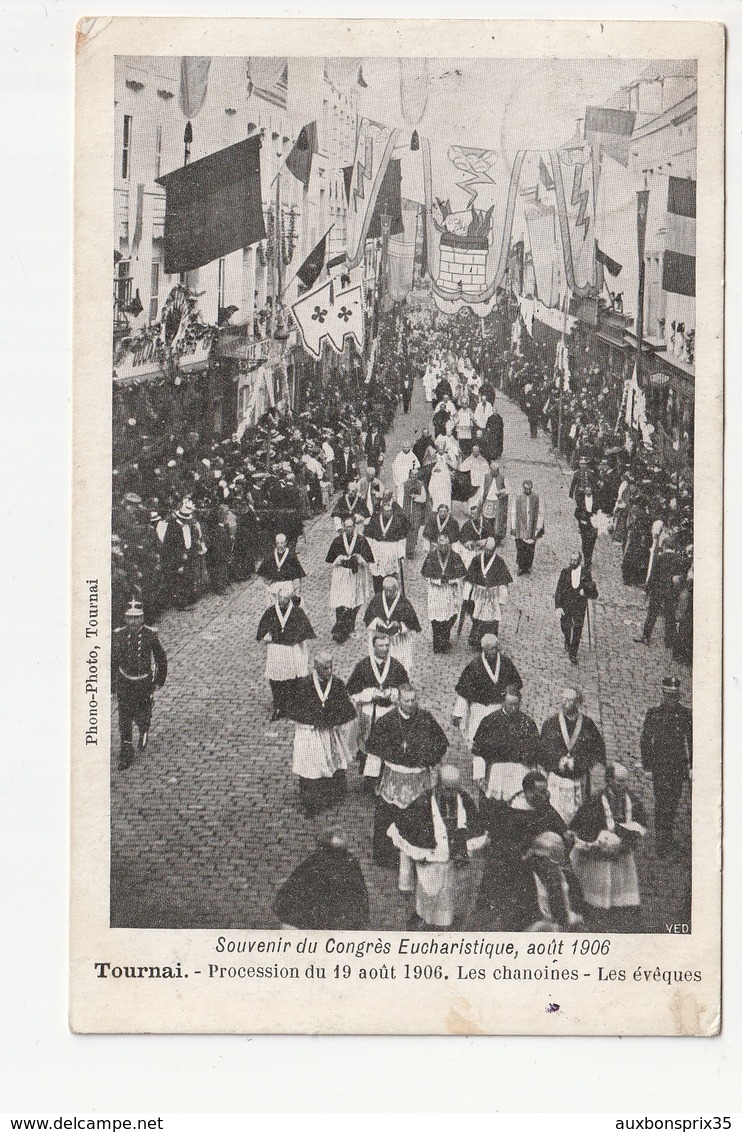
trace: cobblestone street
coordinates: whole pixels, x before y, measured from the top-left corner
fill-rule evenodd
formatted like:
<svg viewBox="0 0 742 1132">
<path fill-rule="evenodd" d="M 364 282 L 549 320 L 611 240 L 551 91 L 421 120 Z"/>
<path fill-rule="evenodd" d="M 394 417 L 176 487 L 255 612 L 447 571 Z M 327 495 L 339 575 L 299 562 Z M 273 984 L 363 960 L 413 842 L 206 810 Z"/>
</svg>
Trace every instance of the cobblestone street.
<svg viewBox="0 0 742 1132">
<path fill-rule="evenodd" d="M 255 580 L 233 587 L 226 596 L 205 595 L 190 612 L 165 614 L 158 629 L 169 660 L 168 681 L 157 697 L 148 749 L 124 774 L 116 769 L 118 742 L 115 712 L 111 788 L 111 922 L 114 927 L 206 928 L 277 928 L 270 909 L 278 883 L 312 850 L 317 826 L 298 813 L 296 780 L 291 772 L 292 723 L 270 724 L 270 692 L 264 676 L 265 646 L 255 643 L 256 625 L 267 604 L 264 586 Z M 531 440 L 526 419 L 517 407 L 498 395 L 497 406 L 505 421 L 505 449 L 502 466 L 511 496 L 528 477 L 546 505 L 546 536 L 538 544 L 532 577 L 516 578 L 514 542 L 510 537 L 501 550 L 515 578 L 499 638 L 524 678 L 523 709 L 540 724 L 558 705 L 562 686 L 577 683 L 584 695 L 585 710 L 599 722 L 609 753 L 632 767 L 637 759 L 640 731 L 647 708 L 661 701 L 661 680 L 668 672 L 681 676 L 683 702 L 690 703 L 690 673 L 673 662 L 657 630 L 650 648 L 634 643 L 644 619 L 645 596 L 621 582 L 619 546 L 607 535 L 599 536 L 592 569 L 599 591 L 590 625 L 592 649 L 585 629 L 577 669 L 571 666 L 565 653 L 553 598 L 558 572 L 579 540 L 568 493 L 572 471 L 558 462 L 545 435 Z M 473 654 L 463 633 L 448 656 L 433 656 L 419 549 L 415 561 L 406 564 L 405 585 L 425 630 L 415 643 L 415 681 L 422 705 L 432 710 L 450 737 L 449 759 L 460 764 L 470 788 L 470 759 L 450 720 L 455 680 Z M 343 827 L 363 867 L 370 893 L 372 929 L 402 929 L 410 915 L 409 899 L 398 895 L 395 874 L 370 863 L 373 800 L 362 793 L 355 765 L 350 768 L 348 798 L 322 821 Z M 665 923 L 688 920 L 690 860 L 658 861 L 651 832 L 639 852 L 645 931 L 663 932 Z M 329 568 L 323 561 L 334 529 L 328 512 L 306 525 L 306 543 L 299 541 L 298 553 L 306 570 L 302 601 L 317 634 L 317 648 L 330 645 Z M 392 459 L 405 439 L 415 439 L 431 416 L 418 382 L 410 415 L 399 414 L 387 439 L 386 478 L 390 480 Z M 334 650 L 335 672 L 345 680 L 366 649 L 366 633 L 362 633 Z M 630 786 L 648 807 L 651 828 L 651 780 L 634 772 Z M 682 844 L 689 843 L 690 831 L 686 794 L 675 831 Z M 465 508 L 454 504 L 459 519 Z"/>
</svg>

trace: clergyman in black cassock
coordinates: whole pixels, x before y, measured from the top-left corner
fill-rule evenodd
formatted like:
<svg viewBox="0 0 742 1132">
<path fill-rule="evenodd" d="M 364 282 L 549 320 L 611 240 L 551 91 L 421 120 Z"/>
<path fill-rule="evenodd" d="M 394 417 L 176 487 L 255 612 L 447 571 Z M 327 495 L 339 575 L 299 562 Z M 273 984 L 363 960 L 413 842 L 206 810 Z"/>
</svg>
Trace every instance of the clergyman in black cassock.
<svg viewBox="0 0 742 1132">
<path fill-rule="evenodd" d="M 293 771 L 299 778 L 300 803 L 305 815 L 311 817 L 341 800 L 347 789 L 346 774 L 350 755 L 348 745 L 350 724 L 355 725 L 356 713 L 341 679 L 333 675 L 331 654 L 323 652 L 315 657 L 313 673 L 298 681 L 287 705 L 287 714 L 295 723 L 293 758 Z"/>
<path fill-rule="evenodd" d="M 273 907 L 274 914 L 284 926 L 304 930 L 363 931 L 369 928 L 369 904 L 367 887 L 359 862 L 348 850 L 345 837 L 333 830 L 320 835 L 318 848 L 294 870 L 278 891 Z"/>
<path fill-rule="evenodd" d="M 273 718 L 278 719 L 285 715 L 289 698 L 295 687 L 296 680 L 306 677 L 309 673 L 308 641 L 314 639 L 316 635 L 305 612 L 297 604 L 291 593 L 291 582 L 280 583 L 275 604 L 268 607 L 261 617 L 256 634 L 256 641 L 267 641 L 266 675 L 271 688 L 273 699 Z"/>
<path fill-rule="evenodd" d="M 448 747 L 448 738 L 431 713 L 418 707 L 416 691 L 408 686 L 401 689 L 398 706 L 377 722 L 367 744 L 367 752 L 379 758 L 383 764 L 377 791 L 373 841 L 373 860 L 379 864 L 396 864 L 398 854 L 386 834 L 398 813 L 433 785 L 431 769 L 441 762 Z"/>
</svg>

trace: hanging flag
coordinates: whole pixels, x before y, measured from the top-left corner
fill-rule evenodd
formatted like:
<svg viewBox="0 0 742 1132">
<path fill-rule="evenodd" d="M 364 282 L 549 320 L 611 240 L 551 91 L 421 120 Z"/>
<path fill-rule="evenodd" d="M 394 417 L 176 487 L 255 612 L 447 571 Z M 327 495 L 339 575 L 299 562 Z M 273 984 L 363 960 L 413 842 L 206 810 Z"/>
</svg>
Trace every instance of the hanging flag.
<svg viewBox="0 0 742 1132">
<path fill-rule="evenodd" d="M 285 164 L 289 171 L 308 189 L 311 174 L 313 156 L 317 151 L 317 131 L 316 120 L 304 125 L 300 131 L 298 138 L 287 157 Z"/>
<path fill-rule="evenodd" d="M 419 56 L 399 58 L 400 84 L 400 104 L 403 119 L 408 126 L 417 127 L 420 123 L 426 111 L 431 85 L 428 61 L 425 57 Z"/>
<path fill-rule="evenodd" d="M 539 158 L 539 181 L 547 191 L 554 191 L 554 181 L 550 174 L 542 157 Z"/>
<path fill-rule="evenodd" d="M 638 274 L 638 284 L 636 330 L 637 339 L 640 347 L 643 339 L 644 323 L 645 264 L 644 258 L 649 197 L 649 190 L 644 189 L 637 192 L 637 248 L 639 269 Z"/>
<path fill-rule="evenodd" d="M 164 270 L 166 274 L 177 274 L 195 269 L 264 238 L 266 234 L 263 214 L 260 175 L 260 140 L 256 135 L 156 179 L 166 190 L 166 204 L 164 228 Z"/>
<path fill-rule="evenodd" d="M 404 232 L 403 212 L 401 190 L 401 159 L 390 159 L 381 184 L 374 208 L 372 219 L 368 230 L 367 239 L 382 238 L 382 230 L 381 217 L 385 214 L 391 217 L 390 235 L 395 236 Z"/>
<path fill-rule="evenodd" d="M 375 122 L 365 118 L 359 124 L 355 155 L 350 180 L 347 223 L 347 258 L 349 267 L 356 267 L 363 258 L 366 239 L 370 237 L 370 230 L 376 215 L 376 208 L 393 151 L 399 136 L 399 130 Z M 397 176 L 393 173 L 382 197 L 385 213 L 394 208 Z M 396 231 L 402 231 L 401 212 L 401 170 L 398 174 L 399 200 Z M 394 219 L 396 212 L 390 211 L 393 218 L 392 233 L 395 229 Z M 381 236 L 379 219 L 376 235 Z"/>
<path fill-rule="evenodd" d="M 442 148 L 425 138 L 422 143 L 428 273 L 432 280 L 432 293 L 437 308 L 446 313 L 454 313 L 466 304 L 481 318 L 492 310 L 507 270 L 512 230 L 525 151 L 517 151 L 512 167 L 499 151 L 456 145 Z"/>
<path fill-rule="evenodd" d="M 211 57 L 190 57 L 186 56 L 181 58 L 181 65 L 179 99 L 180 108 L 184 116 L 189 120 L 195 118 L 201 109 L 206 98 Z"/>
<path fill-rule="evenodd" d="M 327 232 L 309 254 L 296 273 L 297 277 L 306 288 L 310 289 L 315 283 L 319 277 L 325 264 L 327 245 Z"/>
<path fill-rule="evenodd" d="M 641 190 L 637 192 L 637 246 L 639 262 L 642 263 L 644 259 L 648 207 L 649 199 L 649 190 Z"/>
<path fill-rule="evenodd" d="M 686 296 L 695 296 L 696 242 L 696 180 L 669 177 L 668 182 L 666 250 L 664 256 L 662 286 L 665 291 Z"/>
<path fill-rule="evenodd" d="M 561 275 L 560 269 L 561 253 L 556 208 L 546 204 L 534 203 L 525 208 L 524 212 L 530 244 L 538 298 L 544 306 L 550 308 L 559 306 Z"/>
<path fill-rule="evenodd" d="M 345 194 L 346 204 L 350 203 L 352 181 L 353 179 L 353 173 L 354 165 L 344 166 L 342 169 Z"/>
<path fill-rule="evenodd" d="M 144 183 L 138 183 L 136 187 L 136 194 L 134 195 L 129 190 L 130 217 L 131 212 L 132 199 L 134 202 L 134 217 L 133 226 L 130 218 L 129 223 L 131 233 L 131 237 L 129 241 L 129 247 L 131 258 L 137 258 L 143 231 L 144 193 Z"/>
<path fill-rule="evenodd" d="M 395 302 L 403 302 L 413 287 L 418 217 L 418 203 L 406 199 L 403 206 L 403 215 L 404 229 L 403 233 L 390 236 L 387 252 L 386 294 Z"/>
<path fill-rule="evenodd" d="M 596 249 L 595 253 L 597 262 L 602 265 L 609 274 L 615 277 L 619 275 L 622 270 L 623 266 L 601 250 L 596 239 Z"/>
<path fill-rule="evenodd" d="M 511 285 L 511 289 L 516 296 L 522 295 L 524 284 L 524 271 L 525 263 L 524 240 L 518 240 L 512 246 L 509 253 L 507 270 Z"/>
<path fill-rule="evenodd" d="M 336 292 L 334 280 L 329 280 L 293 304 L 291 309 L 302 336 L 305 348 L 316 359 L 320 359 L 322 342 L 326 340 L 336 352 L 342 353 L 345 338 L 350 337 L 354 339 L 359 349 L 363 349 L 364 333 L 362 288 L 358 286 Z"/>
<path fill-rule="evenodd" d="M 576 139 L 578 144 L 571 143 L 558 150 L 548 151 L 554 181 L 562 251 L 567 288 L 580 298 L 594 296 L 601 288 L 597 279 L 595 252 L 595 179 L 594 156 L 592 148 Z"/>
<path fill-rule="evenodd" d="M 634 130 L 636 115 L 634 111 L 620 110 L 610 108 L 590 106 L 586 108 L 585 125 L 585 140 L 601 155 L 606 152 L 624 167 L 628 167 L 631 139 Z"/>
</svg>

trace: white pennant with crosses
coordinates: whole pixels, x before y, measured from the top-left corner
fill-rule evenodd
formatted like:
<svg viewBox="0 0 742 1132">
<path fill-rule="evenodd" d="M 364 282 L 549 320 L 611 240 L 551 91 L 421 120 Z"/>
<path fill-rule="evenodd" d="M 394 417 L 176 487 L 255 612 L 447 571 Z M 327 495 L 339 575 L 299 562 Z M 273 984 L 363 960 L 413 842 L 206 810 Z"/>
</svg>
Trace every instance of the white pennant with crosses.
<svg viewBox="0 0 742 1132">
<path fill-rule="evenodd" d="M 354 338 L 359 350 L 363 350 L 364 332 L 362 287 L 354 286 L 342 291 L 336 289 L 335 280 L 329 280 L 292 305 L 292 311 L 302 336 L 305 348 L 315 359 L 320 359 L 322 342 L 326 339 L 336 352 L 342 353 L 345 338 Z"/>
</svg>

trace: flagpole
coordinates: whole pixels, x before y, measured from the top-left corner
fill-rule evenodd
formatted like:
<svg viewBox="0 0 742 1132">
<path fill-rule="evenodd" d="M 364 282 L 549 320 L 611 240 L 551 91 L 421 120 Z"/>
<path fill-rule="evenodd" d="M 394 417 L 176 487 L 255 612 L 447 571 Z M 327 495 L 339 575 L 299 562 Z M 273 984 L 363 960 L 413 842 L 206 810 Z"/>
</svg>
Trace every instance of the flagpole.
<svg viewBox="0 0 742 1132">
<path fill-rule="evenodd" d="M 563 315 L 563 320 L 561 340 L 562 346 L 562 364 L 560 377 L 559 394 L 558 417 L 557 451 L 561 452 L 563 416 L 564 366 L 564 352 L 566 345 L 567 314 L 569 305 L 570 297 L 569 287 L 567 287 Z"/>
<path fill-rule="evenodd" d="M 272 284 L 273 298 L 271 314 L 270 336 L 273 338 L 276 326 L 277 309 L 280 291 L 281 230 L 280 203 L 280 193 L 281 181 L 279 175 L 275 180 L 276 187 L 275 202 L 274 237 L 274 242 L 272 270 Z"/>
<path fill-rule="evenodd" d="M 637 234 L 638 268 L 637 310 L 636 321 L 636 334 L 637 340 L 635 370 L 638 385 L 640 385 L 641 358 L 644 328 L 645 263 L 645 246 L 649 191 L 646 188 L 637 192 Z"/>
</svg>

